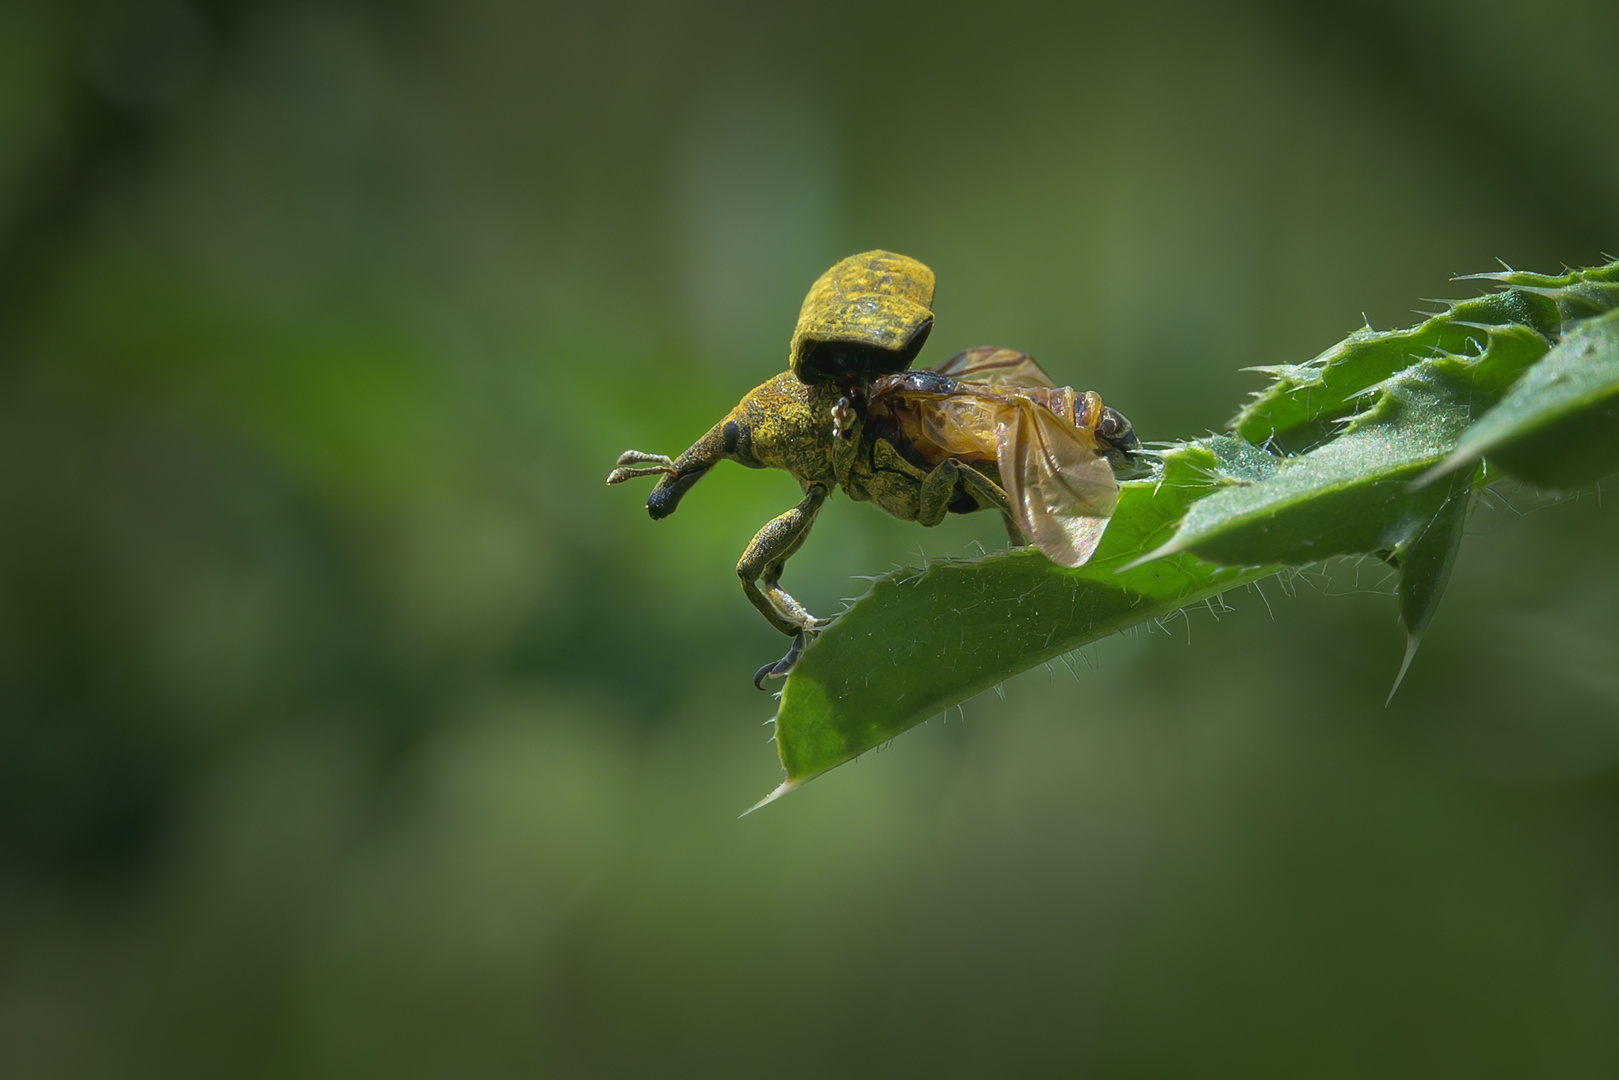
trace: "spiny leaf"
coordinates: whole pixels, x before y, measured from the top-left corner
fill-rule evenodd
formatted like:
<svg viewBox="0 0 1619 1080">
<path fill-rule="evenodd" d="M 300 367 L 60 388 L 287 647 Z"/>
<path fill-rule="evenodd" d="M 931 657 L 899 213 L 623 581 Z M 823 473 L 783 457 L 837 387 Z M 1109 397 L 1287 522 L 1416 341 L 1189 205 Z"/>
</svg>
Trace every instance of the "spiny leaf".
<svg viewBox="0 0 1619 1080">
<path fill-rule="evenodd" d="M 1575 324 L 1562 341 L 1491 409 L 1464 433 L 1454 453 L 1425 480 L 1476 462 L 1481 455 L 1513 476 L 1550 488 L 1577 488 L 1619 470 L 1619 310 Z"/>
<path fill-rule="evenodd" d="M 1457 280 L 1489 280 L 1516 291 L 1537 295 L 1552 302 L 1556 307 L 1560 324 L 1565 330 L 1570 323 L 1602 314 L 1619 306 L 1619 260 L 1600 267 L 1575 270 L 1556 276 L 1514 270 L 1468 275 Z"/>
<path fill-rule="evenodd" d="M 1220 567 L 1188 555 L 1119 571 L 1167 538 L 1194 498 L 1214 489 L 1261 480 L 1273 466 L 1270 458 L 1237 439 L 1220 436 L 1165 452 L 1160 477 L 1123 484 L 1119 508 L 1096 556 L 1082 569 L 1063 569 L 1029 548 L 969 561 L 944 561 L 882 579 L 816 639 L 787 679 L 776 720 L 776 738 L 788 779 L 771 798 L 890 739 L 1020 671 L 1118 631 L 1276 572 L 1276 567 Z"/>
<path fill-rule="evenodd" d="M 1509 271 L 1479 276 L 1505 286 L 1504 292 L 1460 304 L 1408 331 L 1359 332 L 1309 363 L 1272 370 L 1278 378 L 1232 422 L 1235 435 L 1214 437 L 1167 450 L 1154 479 L 1127 482 L 1102 545 L 1086 567 L 1065 571 L 1028 549 L 883 577 L 811 645 L 785 683 L 777 718 L 777 741 L 788 779 L 767 801 L 1016 673 L 1091 641 L 1294 565 L 1342 554 L 1377 554 L 1399 567 L 1401 615 L 1409 638 L 1403 675 L 1448 583 L 1470 503 L 1482 476 L 1480 453 L 1540 483 L 1580 482 L 1619 467 L 1619 316 L 1602 315 L 1619 305 L 1618 263 L 1554 277 Z M 1454 474 L 1447 483 L 1418 488 L 1411 481 L 1442 463 Z M 1284 457 L 1275 448 L 1304 451 Z"/>
<path fill-rule="evenodd" d="M 1400 571 L 1399 593 L 1401 618 L 1407 633 L 1407 648 L 1389 695 L 1390 701 L 1406 674 L 1447 585 L 1459 550 L 1466 518 L 1471 507 L 1475 484 L 1481 470 L 1477 468 L 1455 474 L 1449 484 L 1429 488 L 1430 502 L 1413 506 L 1404 535 L 1396 541 L 1391 559 Z"/>
<path fill-rule="evenodd" d="M 1301 565 L 1334 556 L 1393 551 L 1413 522 L 1433 511 L 1433 495 L 1411 490 L 1411 481 L 1449 455 L 1476 409 L 1492 405 L 1512 379 L 1545 353 L 1548 344 L 1538 332 L 1519 325 L 1490 328 L 1485 350 L 1475 358 L 1444 357 L 1422 361 L 1380 384 L 1373 406 L 1353 419 L 1341 436 L 1312 451 L 1283 461 L 1274 475 L 1264 481 L 1213 493 L 1192 506 L 1175 537 L 1153 555 L 1190 551 L 1216 562 L 1240 564 L 1274 562 Z"/>
<path fill-rule="evenodd" d="M 1414 328 L 1390 331 L 1360 330 L 1307 363 L 1267 369 L 1276 378 L 1237 414 L 1230 426 L 1235 433 L 1253 443 L 1278 442 L 1290 449 L 1303 450 L 1330 435 L 1331 424 L 1353 410 L 1357 396 L 1420 360 L 1442 354 L 1460 354 L 1477 351 L 1492 327 L 1517 324 L 1550 336 L 1560 325 L 1556 300 L 1534 291 L 1507 291 L 1458 303 Z"/>
</svg>

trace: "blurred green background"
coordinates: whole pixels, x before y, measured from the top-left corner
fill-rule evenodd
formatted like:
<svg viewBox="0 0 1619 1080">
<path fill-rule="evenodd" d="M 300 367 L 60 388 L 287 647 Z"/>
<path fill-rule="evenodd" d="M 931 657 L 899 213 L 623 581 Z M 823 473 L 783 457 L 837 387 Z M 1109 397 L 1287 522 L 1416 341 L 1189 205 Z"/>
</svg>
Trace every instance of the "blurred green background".
<svg viewBox="0 0 1619 1080">
<path fill-rule="evenodd" d="M 1217 430 L 1260 380 L 1242 366 L 1306 360 L 1358 325 L 1405 326 L 1426 298 L 1471 295 L 1452 273 L 1591 264 L 1619 248 L 1618 8 L 1607 0 L 1096 4 L 264 3 L 40 0 L 7 4 L 0 30 L 0 1076 L 44 1077 L 1008 1076 L 1610 1077 L 1619 1067 L 1619 515 L 1593 491 L 1572 500 L 1509 492 L 1475 514 L 1450 592 L 1398 697 L 1382 704 L 1403 648 L 1389 581 L 1372 563 L 1275 583 L 1020 678 L 755 816 L 734 817 L 780 778 L 752 671 L 784 645 L 739 594 L 732 566 L 755 529 L 798 497 L 788 476 L 717 469 L 665 523 L 646 519 L 643 490 L 602 486 L 619 450 L 679 451 L 784 360 L 802 292 L 838 256 L 882 246 L 924 259 L 940 277 L 933 359 L 986 342 L 1033 351 L 1060 380 L 1098 390 L 1152 440 Z M 817 612 L 862 589 L 855 575 L 1004 542 L 985 514 L 926 532 L 835 499 L 786 581 Z"/>
</svg>

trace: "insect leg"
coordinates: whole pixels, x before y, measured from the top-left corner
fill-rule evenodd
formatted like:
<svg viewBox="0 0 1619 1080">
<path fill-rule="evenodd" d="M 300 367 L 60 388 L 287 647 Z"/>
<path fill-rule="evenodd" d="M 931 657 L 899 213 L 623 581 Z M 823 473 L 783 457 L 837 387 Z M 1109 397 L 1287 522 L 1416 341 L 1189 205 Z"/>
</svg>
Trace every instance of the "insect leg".
<svg viewBox="0 0 1619 1080">
<path fill-rule="evenodd" d="M 829 491 L 823 484 L 812 484 L 798 506 L 767 523 L 755 536 L 737 565 L 737 572 L 748 599 L 775 628 L 787 635 L 824 625 L 824 621 L 815 619 L 801 604 L 780 588 L 779 582 L 786 560 L 799 549 Z"/>
<path fill-rule="evenodd" d="M 983 508 L 992 508 L 1000 511 L 1011 545 L 1020 546 L 1028 543 L 1017 524 L 1007 494 L 1001 486 L 975 469 L 953 458 L 948 458 L 932 470 L 922 482 L 917 520 L 923 526 L 934 526 L 941 522 L 958 488 L 968 491 Z"/>
<path fill-rule="evenodd" d="M 847 488 L 852 470 L 859 453 L 860 441 L 857 428 L 853 426 L 845 426 L 840 433 L 835 430 L 832 442 L 832 453 L 833 473 L 839 485 Z M 834 408 L 834 420 L 835 424 L 844 422 L 838 420 Z M 847 399 L 840 399 L 840 406 Z"/>
<path fill-rule="evenodd" d="M 783 677 L 791 671 L 807 646 L 811 636 L 808 631 L 798 631 L 793 636 L 793 640 L 787 652 L 780 660 L 762 666 L 754 673 L 753 682 L 758 690 L 765 690 L 764 680 L 769 677 Z"/>
<path fill-rule="evenodd" d="M 962 483 L 983 505 L 1000 510 L 1009 542 L 1013 546 L 1026 546 L 1028 541 L 1018 523 L 1006 491 L 994 480 L 971 468 L 962 468 Z"/>
<path fill-rule="evenodd" d="M 767 675 L 785 675 L 797 660 L 813 633 L 829 621 L 816 618 L 800 603 L 779 586 L 779 582 L 786 560 L 801 547 L 820 508 L 828 496 L 828 490 L 823 484 L 811 485 L 798 506 L 772 520 L 759 531 L 739 561 L 737 571 L 745 594 L 772 626 L 793 638 L 793 644 L 782 659 L 759 670 L 755 676 L 755 685 L 761 687 Z"/>
<path fill-rule="evenodd" d="M 936 526 L 942 522 L 962 482 L 963 473 L 968 472 L 956 458 L 946 458 L 924 477 L 921 484 L 916 522 L 927 527 Z"/>
</svg>

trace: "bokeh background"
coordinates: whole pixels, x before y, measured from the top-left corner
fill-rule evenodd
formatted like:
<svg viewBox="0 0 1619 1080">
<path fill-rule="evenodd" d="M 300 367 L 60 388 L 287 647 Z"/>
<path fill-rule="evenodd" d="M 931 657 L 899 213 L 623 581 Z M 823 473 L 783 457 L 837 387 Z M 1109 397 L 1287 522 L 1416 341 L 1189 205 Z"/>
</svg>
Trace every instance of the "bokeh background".
<svg viewBox="0 0 1619 1080">
<path fill-rule="evenodd" d="M 788 476 L 720 468 L 664 523 L 646 519 L 642 491 L 601 484 L 620 449 L 678 451 L 783 362 L 802 292 L 838 256 L 878 246 L 922 257 L 940 276 L 934 349 L 1011 344 L 1126 411 L 1148 440 L 1217 430 L 1261 379 L 1242 367 L 1307 359 L 1359 325 L 1406 326 L 1426 299 L 1471 295 L 1458 272 L 1591 264 L 1619 248 L 1618 7 L 1604 0 L 1266 3 L 429 3 L 16 0 L 0 14 L 0 1076 L 42 1077 L 1141 1076 L 1613 1076 L 1619 1064 L 1619 513 L 1594 490 L 1561 499 L 1512 491 L 1479 507 L 1448 596 L 1402 690 L 1383 704 L 1404 647 L 1386 574 L 1355 563 L 1272 583 L 1021 677 L 757 815 L 735 817 L 780 779 L 753 670 L 783 647 L 738 592 L 732 566 L 755 529 L 798 497 Z M 929 532 L 835 499 L 786 580 L 818 612 L 863 588 L 856 575 L 1003 543 L 996 520 L 960 519 Z"/>
</svg>

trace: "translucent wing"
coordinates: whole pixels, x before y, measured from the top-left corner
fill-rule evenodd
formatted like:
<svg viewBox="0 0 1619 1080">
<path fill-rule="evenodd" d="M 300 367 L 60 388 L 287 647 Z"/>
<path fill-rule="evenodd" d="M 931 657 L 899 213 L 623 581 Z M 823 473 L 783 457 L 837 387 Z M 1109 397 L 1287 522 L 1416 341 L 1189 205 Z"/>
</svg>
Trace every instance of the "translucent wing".
<svg viewBox="0 0 1619 1080">
<path fill-rule="evenodd" d="M 998 420 L 1007 407 L 1003 400 L 959 392 L 951 396 L 929 402 L 917 411 L 921 437 L 943 450 L 943 456 L 955 457 L 969 463 L 995 460 L 998 448 Z"/>
<path fill-rule="evenodd" d="M 967 382 L 986 385 L 991 388 L 1026 387 L 1054 388 L 1056 384 L 1028 354 L 1005 348 L 979 347 L 960 352 L 935 369 L 938 373 Z"/>
<path fill-rule="evenodd" d="M 1010 398 L 1002 408 L 996 427 L 1000 478 L 1025 536 L 1055 563 L 1069 568 L 1083 565 L 1095 551 L 1117 502 L 1119 488 L 1110 465 L 1100 454 L 1091 432 L 1066 423 L 1048 410 L 1024 398 Z"/>
<path fill-rule="evenodd" d="M 1009 350 L 977 349 L 960 354 L 939 369 L 887 376 L 877 381 L 870 401 L 873 420 L 892 431 L 897 445 L 902 445 L 933 465 L 949 457 L 982 467 L 994 459 L 1013 514 L 1026 538 L 1057 564 L 1074 568 L 1087 562 L 1099 543 L 1118 499 L 1118 483 L 1095 433 L 1103 407 L 1095 395 L 1054 387 L 1029 357 Z"/>
<path fill-rule="evenodd" d="M 919 454 L 922 459 L 934 465 L 951 456 L 972 464 L 994 461 L 997 454 L 997 426 L 1008 400 L 981 384 L 965 384 L 941 372 L 917 371 L 878 379 L 869 400 L 872 418 L 878 427 L 892 425 L 901 443 Z"/>
</svg>

